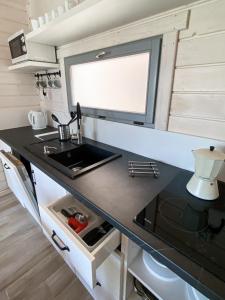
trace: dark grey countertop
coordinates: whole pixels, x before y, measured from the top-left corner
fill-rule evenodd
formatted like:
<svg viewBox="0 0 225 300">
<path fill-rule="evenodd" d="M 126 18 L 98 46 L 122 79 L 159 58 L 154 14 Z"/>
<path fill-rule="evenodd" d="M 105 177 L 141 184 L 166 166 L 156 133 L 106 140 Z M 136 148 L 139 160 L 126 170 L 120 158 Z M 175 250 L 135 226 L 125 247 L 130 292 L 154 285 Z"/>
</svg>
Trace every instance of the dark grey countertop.
<svg viewBox="0 0 225 300">
<path fill-rule="evenodd" d="M 133 178 L 128 176 L 128 170 L 127 166 L 128 160 L 144 160 L 141 156 L 97 142 L 89 140 L 87 142 L 112 151 L 112 152 L 121 153 L 121 157 L 85 174 L 74 179 L 70 179 L 59 171 L 29 152 L 24 147 L 38 141 L 33 134 L 43 133 L 54 129 L 50 128 L 40 131 L 34 131 L 29 127 L 18 128 L 5 130 L 0 131 L 0 138 L 17 152 L 61 185 L 88 207 L 104 218 L 141 247 L 150 253 L 154 252 L 155 256 L 163 263 L 185 280 L 204 294 L 211 299 L 225 299 L 225 286 L 224 282 L 179 252 L 151 234 L 141 228 L 133 222 L 134 217 L 176 176 L 183 170 L 170 165 L 158 162 L 158 166 L 160 171 L 160 177 L 156 179 L 149 177 L 137 177 Z"/>
</svg>

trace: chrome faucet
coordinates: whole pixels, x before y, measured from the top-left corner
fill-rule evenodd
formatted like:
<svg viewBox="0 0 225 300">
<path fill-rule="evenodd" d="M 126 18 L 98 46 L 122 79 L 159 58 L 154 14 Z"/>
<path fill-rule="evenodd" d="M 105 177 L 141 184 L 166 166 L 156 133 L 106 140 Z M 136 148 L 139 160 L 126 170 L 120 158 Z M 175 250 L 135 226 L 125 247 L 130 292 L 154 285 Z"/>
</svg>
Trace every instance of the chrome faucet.
<svg viewBox="0 0 225 300">
<path fill-rule="evenodd" d="M 53 147 L 45 145 L 44 147 L 44 151 L 43 149 L 45 155 L 47 155 L 52 153 L 51 150 L 52 149 L 57 150 L 57 148 L 55 147 Z"/>
</svg>

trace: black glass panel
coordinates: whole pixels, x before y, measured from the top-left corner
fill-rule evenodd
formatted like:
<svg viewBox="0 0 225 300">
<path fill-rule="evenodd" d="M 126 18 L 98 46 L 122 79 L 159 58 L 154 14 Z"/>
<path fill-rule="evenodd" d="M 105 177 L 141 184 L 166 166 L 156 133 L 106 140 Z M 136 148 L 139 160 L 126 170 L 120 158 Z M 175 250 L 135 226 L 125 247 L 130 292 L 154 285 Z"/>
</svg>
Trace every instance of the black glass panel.
<svg viewBox="0 0 225 300">
<path fill-rule="evenodd" d="M 9 45 L 12 59 L 19 57 L 25 54 L 27 53 L 23 50 L 22 46 L 25 44 L 22 42 L 21 43 L 21 38 L 24 37 L 24 34 L 22 34 L 18 36 L 14 39 L 9 42 Z"/>
<path fill-rule="evenodd" d="M 157 197 L 150 202 L 148 206 L 137 215 L 134 221 L 139 225 L 182 253 L 201 266 L 225 281 L 224 275 L 225 267 L 225 184 L 219 183 L 220 197 L 214 201 L 205 201 L 191 195 L 186 189 L 186 185 L 190 178 L 190 173 L 186 172 L 182 172 L 179 176 L 174 179 Z"/>
</svg>

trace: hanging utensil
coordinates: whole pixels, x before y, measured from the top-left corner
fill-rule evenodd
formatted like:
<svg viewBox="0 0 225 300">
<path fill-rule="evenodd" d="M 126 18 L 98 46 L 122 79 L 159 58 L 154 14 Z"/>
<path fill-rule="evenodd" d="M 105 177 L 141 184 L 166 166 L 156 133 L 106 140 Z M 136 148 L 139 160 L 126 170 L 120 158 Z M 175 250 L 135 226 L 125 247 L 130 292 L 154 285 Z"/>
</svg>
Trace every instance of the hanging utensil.
<svg viewBox="0 0 225 300">
<path fill-rule="evenodd" d="M 60 125 L 62 125 L 56 115 L 52 114 L 51 116 L 52 120 L 59 124 Z"/>
<path fill-rule="evenodd" d="M 77 118 L 77 114 L 73 111 L 71 113 L 70 111 L 71 119 L 67 124 L 68 126 L 74 122 Z"/>
</svg>

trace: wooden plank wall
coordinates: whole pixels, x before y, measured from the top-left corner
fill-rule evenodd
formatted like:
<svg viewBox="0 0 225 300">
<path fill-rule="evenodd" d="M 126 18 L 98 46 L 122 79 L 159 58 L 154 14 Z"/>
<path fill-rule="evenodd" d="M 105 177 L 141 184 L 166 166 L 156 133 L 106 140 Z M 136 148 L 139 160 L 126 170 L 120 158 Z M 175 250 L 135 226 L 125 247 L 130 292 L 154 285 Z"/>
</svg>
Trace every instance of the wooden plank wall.
<svg viewBox="0 0 225 300">
<path fill-rule="evenodd" d="M 28 111 L 39 108 L 39 99 L 38 92 L 34 87 L 34 80 L 31 74 L 25 74 L 9 72 L 8 67 L 10 64 L 10 55 L 7 40 L 10 35 L 22 29 L 22 28 L 26 30 L 28 26 L 27 9 L 26 11 L 27 0 L 0 0 L 0 130 L 2 129 L 28 125 L 27 116 Z M 0 192 L 8 188 L 7 186 L 1 162 L 0 163 Z"/>
<path fill-rule="evenodd" d="M 212 0 L 198 6 L 194 7 L 190 10 L 190 17 L 188 29 L 180 32 L 179 39 L 175 74 L 172 99 L 169 122 L 169 131 L 178 132 L 222 140 L 225 140 L 225 0 Z"/>
<path fill-rule="evenodd" d="M 10 59 L 10 54 L 7 39 L 10 35 L 22 29 L 28 30 L 28 17 L 26 8 L 27 2 L 26 0 L 0 0 L 0 130 L 3 129 L 13 127 L 23 126 L 28 124 L 27 117 L 27 112 L 32 109 L 39 107 L 39 96 L 34 84 L 34 77 L 30 74 L 9 72 L 7 68 L 11 64 Z"/>
</svg>

